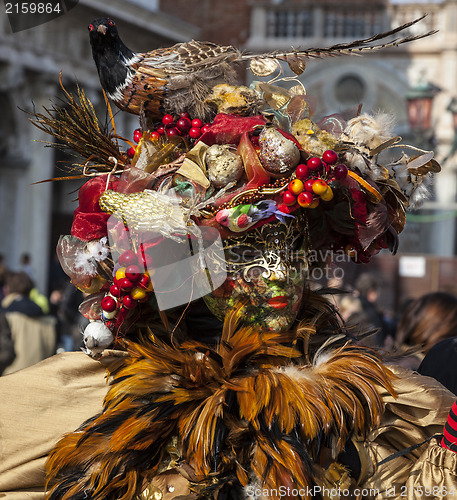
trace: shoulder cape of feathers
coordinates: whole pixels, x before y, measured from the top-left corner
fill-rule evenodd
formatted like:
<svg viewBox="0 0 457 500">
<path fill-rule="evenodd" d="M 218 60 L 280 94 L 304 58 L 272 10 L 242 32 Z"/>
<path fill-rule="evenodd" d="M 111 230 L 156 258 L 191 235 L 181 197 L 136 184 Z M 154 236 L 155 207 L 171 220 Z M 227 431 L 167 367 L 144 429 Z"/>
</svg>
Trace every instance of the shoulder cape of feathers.
<svg viewBox="0 0 457 500">
<path fill-rule="evenodd" d="M 314 486 L 315 466 L 323 447 L 330 449 L 335 460 L 351 434 L 363 436 L 380 422 L 384 406 L 379 394 L 380 387 L 394 394 L 392 373 L 384 366 L 376 353 L 337 335 L 323 345 L 309 362 L 303 347 L 307 342 L 306 337 L 329 326 L 329 311 L 314 314 L 314 319 L 302 322 L 294 332 L 278 333 L 247 327 L 236 327 L 243 310 L 242 305 L 227 316 L 220 343 L 214 347 L 190 341 L 174 346 L 150 334 L 137 342 L 125 341 L 130 354 L 110 375 L 112 379 L 102 412 L 87 421 L 76 431 L 63 437 L 52 452 L 47 463 L 49 500 L 129 500 L 140 494 L 149 480 L 163 469 L 163 464 L 171 461 L 166 448 L 174 440 L 181 456 L 179 461 L 191 467 L 198 498 L 242 498 L 241 488 L 251 483 L 273 490 L 285 485 L 298 489 Z M 237 487 L 240 494 L 232 496 Z"/>
</svg>

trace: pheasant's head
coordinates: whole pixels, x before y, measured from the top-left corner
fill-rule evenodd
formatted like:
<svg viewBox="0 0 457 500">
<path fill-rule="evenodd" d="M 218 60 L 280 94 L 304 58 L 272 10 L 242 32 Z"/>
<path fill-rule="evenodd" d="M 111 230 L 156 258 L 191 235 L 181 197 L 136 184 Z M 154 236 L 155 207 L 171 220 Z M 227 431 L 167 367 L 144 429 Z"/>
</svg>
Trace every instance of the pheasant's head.
<svg viewBox="0 0 457 500">
<path fill-rule="evenodd" d="M 93 49 L 100 49 L 120 42 L 120 40 L 116 25 L 114 21 L 108 18 L 100 18 L 94 20 L 88 27 L 91 45 L 92 45 Z"/>
</svg>

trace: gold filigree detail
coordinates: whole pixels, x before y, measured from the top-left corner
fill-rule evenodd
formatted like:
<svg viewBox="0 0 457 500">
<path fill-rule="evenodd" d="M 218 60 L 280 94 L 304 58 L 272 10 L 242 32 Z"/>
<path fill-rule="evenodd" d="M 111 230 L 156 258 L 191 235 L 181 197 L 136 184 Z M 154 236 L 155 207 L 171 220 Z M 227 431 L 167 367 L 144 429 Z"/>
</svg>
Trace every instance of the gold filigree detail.
<svg viewBox="0 0 457 500">
<path fill-rule="evenodd" d="M 268 278 L 273 274 L 277 276 L 287 276 L 292 268 L 298 261 L 308 267 L 306 254 L 299 242 L 301 235 L 297 228 L 297 220 L 286 223 L 269 223 L 245 233 L 239 238 L 230 238 L 225 241 L 224 246 L 228 272 L 242 272 L 245 281 L 250 281 L 249 277 L 253 268 L 262 269 L 262 277 Z"/>
<path fill-rule="evenodd" d="M 160 489 L 150 484 L 147 487 L 141 494 L 136 497 L 137 500 L 162 500 L 163 498 L 163 494 Z"/>
</svg>

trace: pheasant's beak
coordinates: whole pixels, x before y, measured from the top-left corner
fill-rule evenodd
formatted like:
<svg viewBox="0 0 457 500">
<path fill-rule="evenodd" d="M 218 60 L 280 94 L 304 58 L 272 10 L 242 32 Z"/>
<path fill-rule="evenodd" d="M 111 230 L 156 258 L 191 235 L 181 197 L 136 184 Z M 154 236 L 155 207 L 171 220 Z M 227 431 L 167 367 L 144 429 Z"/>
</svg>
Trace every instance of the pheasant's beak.
<svg viewBox="0 0 457 500">
<path fill-rule="evenodd" d="M 104 25 L 102 24 L 98 26 L 97 31 L 103 35 L 106 35 L 107 29 L 108 28 Z"/>
</svg>

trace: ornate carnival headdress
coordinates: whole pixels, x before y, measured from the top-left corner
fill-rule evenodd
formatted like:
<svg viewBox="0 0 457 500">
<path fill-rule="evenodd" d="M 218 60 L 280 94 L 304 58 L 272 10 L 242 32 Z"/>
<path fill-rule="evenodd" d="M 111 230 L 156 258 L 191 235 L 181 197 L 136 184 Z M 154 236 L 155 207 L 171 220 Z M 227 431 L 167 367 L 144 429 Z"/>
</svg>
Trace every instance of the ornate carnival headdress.
<svg viewBox="0 0 457 500">
<path fill-rule="evenodd" d="M 305 241 L 307 250 L 344 252 L 356 262 L 367 262 L 384 247 L 396 252 L 399 233 L 404 229 L 406 209 L 418 206 L 427 195 L 432 175 L 441 169 L 431 153 L 405 145 L 392 132 L 392 119 L 383 114 L 372 116 L 360 114 L 347 121 L 337 114 L 314 121 L 305 91 L 301 84 L 288 89 L 270 83 L 254 82 L 250 88 L 222 84 L 215 87 L 206 102 L 215 108 L 212 123 L 202 124 L 185 113 L 181 116 L 164 115 L 162 122 L 152 124 L 142 115 L 129 150 L 123 151 L 113 125 L 108 133 L 99 123 L 91 104 L 80 89 L 77 98 L 67 93 L 67 108 L 54 107 L 46 114 L 36 114 L 34 124 L 59 139 L 55 146 L 72 149 L 83 157 L 83 163 L 74 164 L 88 179 L 79 192 L 79 206 L 75 212 L 71 236 L 61 237 L 58 253 L 64 269 L 77 287 L 89 294 L 80 311 L 102 329 L 101 340 L 95 340 L 87 333 L 88 351 L 99 352 L 116 338 L 128 334 L 129 328 L 156 307 L 160 288 L 178 290 L 197 272 L 208 273 L 208 265 L 200 258 L 210 246 L 220 258 L 223 246 L 254 245 L 264 225 L 286 226 Z M 168 266 L 173 266 L 173 258 L 157 261 L 159 255 L 177 252 L 175 262 L 185 260 L 181 251 L 170 249 L 173 243 L 188 245 L 190 240 L 195 247 L 187 256 L 201 253 L 194 266 L 185 276 L 173 278 Z M 191 301 L 191 292 L 167 302 L 159 301 L 159 310 Z M 159 268 L 167 268 L 161 283 L 152 274 Z M 213 282 L 213 288 L 219 286 L 225 277 L 223 269 Z M 212 290 L 204 287 L 200 296 Z"/>
</svg>

